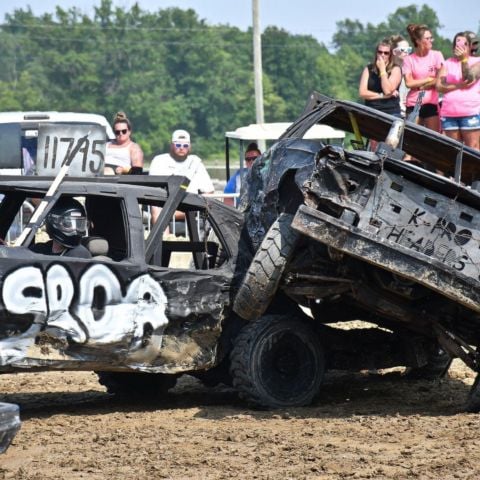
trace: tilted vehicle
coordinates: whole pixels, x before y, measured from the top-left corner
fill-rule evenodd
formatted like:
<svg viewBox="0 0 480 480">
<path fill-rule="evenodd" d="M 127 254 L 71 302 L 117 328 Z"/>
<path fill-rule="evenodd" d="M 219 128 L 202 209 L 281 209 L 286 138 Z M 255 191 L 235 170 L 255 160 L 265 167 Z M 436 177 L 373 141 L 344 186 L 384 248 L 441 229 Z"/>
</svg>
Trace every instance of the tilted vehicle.
<svg viewBox="0 0 480 480">
<path fill-rule="evenodd" d="M 252 323 L 240 334 L 250 345 L 251 355 L 238 367 L 248 377 L 272 364 L 280 381 L 272 384 L 269 377 L 240 387 L 246 396 L 266 405 L 276 397 L 285 377 L 298 388 L 295 403 L 307 403 L 318 393 L 325 368 L 373 369 L 402 365 L 410 367 L 412 375 L 436 377 L 445 372 L 452 357 L 459 357 L 476 372 L 480 371 L 480 286 L 479 282 L 480 198 L 477 188 L 480 175 L 480 153 L 444 136 L 408 121 L 403 121 L 356 103 L 335 100 L 314 92 L 301 116 L 255 164 L 249 177 L 249 187 L 240 204 L 257 251 L 235 300 L 234 311 Z M 316 122 L 355 134 L 353 150 L 304 139 L 303 134 Z M 340 322 L 362 318 L 378 328 L 338 329 Z M 480 409 L 478 375 L 466 405 L 469 410 Z M 285 299 L 310 311 L 312 317 L 289 313 Z M 366 138 L 380 142 L 375 153 L 360 147 Z M 294 358 L 302 374 L 295 374 L 288 358 Z M 290 390 L 285 396 L 285 402 L 292 401 Z M 248 327 L 253 335 L 248 339 Z"/>
<path fill-rule="evenodd" d="M 110 392 L 161 392 L 173 386 L 178 375 L 186 372 L 207 378 L 228 355 L 231 341 L 241 324 L 231 310 L 234 288 L 241 270 L 238 258 L 243 218 L 238 211 L 215 200 L 187 193 L 188 180 L 184 177 L 137 176 L 67 177 L 58 185 L 40 216 L 33 215 L 18 246 L 0 245 L 0 372 L 51 370 L 95 370 Z M 33 253 L 29 248 L 38 238 L 37 231 L 57 201 L 65 197 L 74 197 L 84 205 L 90 225 L 88 235 L 81 241 L 91 250 L 93 257 L 89 259 Z M 0 179 L 0 237 L 4 239 L 18 211 L 27 199 L 37 205 L 51 187 L 52 178 L 31 176 L 9 176 Z M 169 223 L 176 211 L 185 212 L 188 238 L 167 236 Z M 162 208 L 159 218 L 153 226 L 149 226 L 146 208 L 154 206 Z"/>
</svg>

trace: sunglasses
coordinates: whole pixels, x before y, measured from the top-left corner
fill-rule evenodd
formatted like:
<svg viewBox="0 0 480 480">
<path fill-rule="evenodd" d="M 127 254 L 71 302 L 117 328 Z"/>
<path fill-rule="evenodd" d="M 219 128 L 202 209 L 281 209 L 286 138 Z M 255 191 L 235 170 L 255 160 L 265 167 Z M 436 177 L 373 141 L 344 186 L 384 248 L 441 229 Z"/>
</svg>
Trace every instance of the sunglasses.
<svg viewBox="0 0 480 480">
<path fill-rule="evenodd" d="M 432 41 L 433 43 L 434 39 L 433 37 L 424 37 L 424 40 L 428 41 Z"/>
<path fill-rule="evenodd" d="M 128 129 L 124 129 L 120 130 L 115 130 L 114 132 L 116 136 L 123 135 L 127 133 L 128 131 Z"/>
<path fill-rule="evenodd" d="M 190 145 L 187 143 L 182 144 L 180 143 L 176 143 L 174 144 L 176 148 L 189 148 Z"/>
<path fill-rule="evenodd" d="M 404 53 L 411 54 L 412 50 L 412 47 L 399 47 L 394 50 L 399 53 Z"/>
<path fill-rule="evenodd" d="M 384 55 L 390 55 L 390 51 L 383 51 L 377 50 L 377 54 Z"/>
</svg>

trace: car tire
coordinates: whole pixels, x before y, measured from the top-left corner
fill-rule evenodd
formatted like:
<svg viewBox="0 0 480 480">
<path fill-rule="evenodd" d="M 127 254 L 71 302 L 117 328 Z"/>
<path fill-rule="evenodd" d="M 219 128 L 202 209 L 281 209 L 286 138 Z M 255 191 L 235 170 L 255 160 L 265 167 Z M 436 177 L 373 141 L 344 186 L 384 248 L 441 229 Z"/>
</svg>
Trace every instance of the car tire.
<svg viewBox="0 0 480 480">
<path fill-rule="evenodd" d="M 434 347 L 428 356 L 428 363 L 421 367 L 414 367 L 408 368 L 404 376 L 412 380 L 437 380 L 443 378 L 447 373 L 452 361 L 452 357 L 435 343 Z"/>
<path fill-rule="evenodd" d="M 324 376 L 325 368 L 324 351 L 318 336 L 305 322 L 290 316 L 276 315 L 267 315 L 245 326 L 236 339 L 230 357 L 231 363 L 230 372 L 234 388 L 238 391 L 241 398 L 258 407 L 277 408 L 297 407 L 310 404 L 318 393 Z"/>
<path fill-rule="evenodd" d="M 285 268 L 292 255 L 299 234 L 290 227 L 294 215 L 282 213 L 271 226 L 260 245 L 240 286 L 234 301 L 233 310 L 245 320 L 253 320 L 261 316 L 269 306 L 275 294 Z"/>
<path fill-rule="evenodd" d="M 469 392 L 466 407 L 466 411 L 472 413 L 476 413 L 480 412 L 480 374 L 477 373 L 475 380 Z"/>
<path fill-rule="evenodd" d="M 106 387 L 108 393 L 114 394 L 118 396 L 133 398 L 151 398 L 159 397 L 175 386 L 177 379 L 177 375 L 171 375 L 158 373 L 124 372 L 108 372 L 103 371 L 96 372 L 99 379 L 99 383 Z"/>
</svg>

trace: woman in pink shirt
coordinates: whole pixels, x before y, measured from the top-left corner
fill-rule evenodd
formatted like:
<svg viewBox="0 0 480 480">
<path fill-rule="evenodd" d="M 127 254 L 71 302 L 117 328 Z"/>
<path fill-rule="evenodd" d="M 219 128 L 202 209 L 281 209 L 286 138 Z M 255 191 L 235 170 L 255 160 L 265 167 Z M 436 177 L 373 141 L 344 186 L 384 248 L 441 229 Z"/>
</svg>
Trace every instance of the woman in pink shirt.
<svg viewBox="0 0 480 480">
<path fill-rule="evenodd" d="M 471 47 L 471 40 L 465 31 L 455 34 L 453 42 L 453 57 L 447 59 L 441 69 L 437 83 L 437 90 L 443 94 L 440 113 L 442 128 L 445 134 L 449 137 L 462 142 L 469 147 L 479 149 L 480 127 L 480 80 L 463 80 L 462 64 L 466 63 L 469 67 L 474 64 L 480 62 L 480 58 L 470 57 Z"/>
<path fill-rule="evenodd" d="M 415 48 L 415 52 L 404 59 L 402 70 L 404 75 L 406 87 L 410 89 L 407 95 L 406 102 L 406 112 L 407 116 L 413 109 L 421 90 L 425 91 L 420 110 L 418 123 L 438 132 L 440 127 L 438 108 L 439 96 L 436 90 L 436 85 L 438 74 L 444 62 L 443 54 L 440 51 L 432 50 L 433 40 L 432 34 L 427 25 L 410 24 L 406 29 Z"/>
</svg>

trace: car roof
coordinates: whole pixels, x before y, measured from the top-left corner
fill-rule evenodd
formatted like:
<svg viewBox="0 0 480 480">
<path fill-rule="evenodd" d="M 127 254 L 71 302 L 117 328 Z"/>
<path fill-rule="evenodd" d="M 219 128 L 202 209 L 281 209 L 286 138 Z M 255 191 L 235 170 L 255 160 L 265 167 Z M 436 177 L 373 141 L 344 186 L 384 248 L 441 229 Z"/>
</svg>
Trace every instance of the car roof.
<svg viewBox="0 0 480 480">
<path fill-rule="evenodd" d="M 327 124 L 335 128 L 354 133 L 356 126 L 363 137 L 379 141 L 385 140 L 393 124 L 398 118 L 352 101 L 337 100 L 313 91 L 302 114 L 280 138 L 302 138 L 311 125 L 318 123 Z M 444 135 L 407 120 L 404 131 L 402 149 L 409 154 L 437 170 L 448 172 L 455 168 L 456 159 L 461 155 L 461 162 L 462 180 L 469 182 L 477 179 L 480 169 L 480 152 Z M 355 120 L 355 125 L 352 119 L 352 115 Z"/>
<path fill-rule="evenodd" d="M 251 124 L 247 126 L 240 127 L 233 131 L 226 132 L 225 136 L 229 138 L 241 140 L 277 140 L 291 125 L 291 123 L 285 122 L 280 122 L 276 123 L 269 123 Z M 321 125 L 315 124 L 305 134 L 304 138 L 311 139 L 324 139 L 345 138 L 345 132 L 333 128 L 327 125 Z"/>
</svg>

